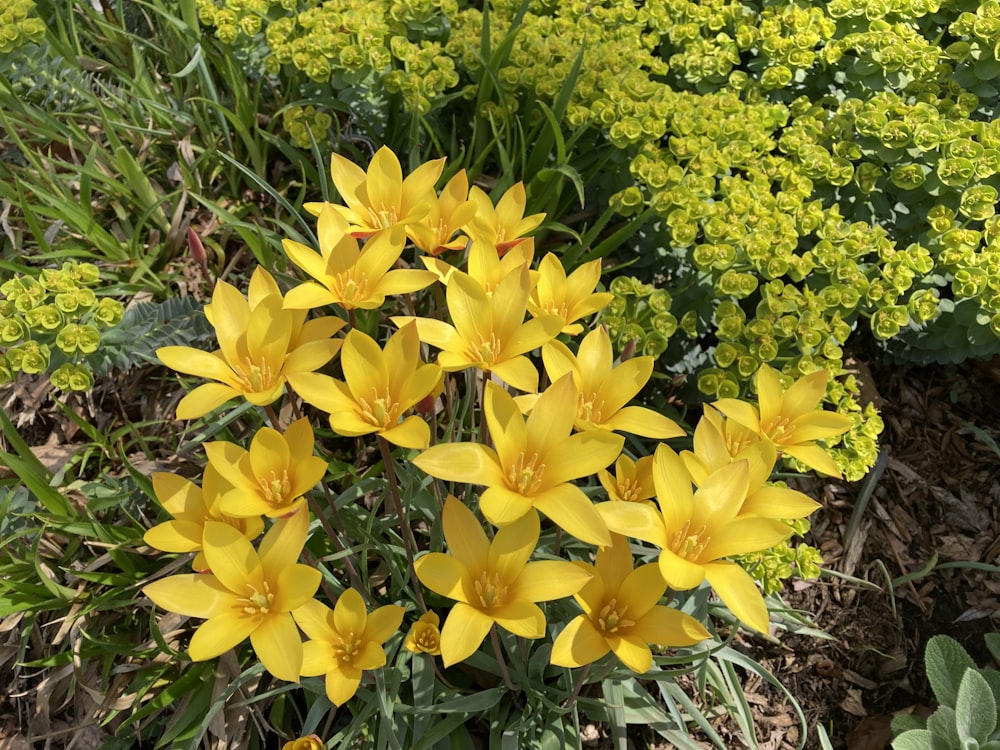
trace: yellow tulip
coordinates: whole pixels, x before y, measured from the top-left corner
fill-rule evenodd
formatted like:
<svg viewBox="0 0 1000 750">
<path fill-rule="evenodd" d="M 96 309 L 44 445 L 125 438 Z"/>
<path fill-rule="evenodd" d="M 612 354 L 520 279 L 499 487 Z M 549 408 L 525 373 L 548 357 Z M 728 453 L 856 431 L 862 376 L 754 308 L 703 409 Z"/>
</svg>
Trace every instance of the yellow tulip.
<svg viewBox="0 0 1000 750">
<path fill-rule="evenodd" d="M 502 256 L 513 247 L 524 240 L 524 236 L 538 227 L 545 219 L 545 213 L 535 214 L 525 217 L 526 193 L 523 183 L 518 182 L 506 191 L 497 203 L 495 208 L 488 195 L 475 185 L 470 189 L 469 198 L 476 207 L 476 212 L 467 229 L 471 237 L 495 248 L 498 254 Z"/>
<path fill-rule="evenodd" d="M 301 671 L 302 677 L 325 675 L 326 695 L 335 706 L 343 705 L 356 693 L 363 670 L 377 669 L 387 664 L 383 644 L 398 629 L 405 609 L 397 605 L 384 605 L 367 614 L 362 597 L 355 589 L 347 589 L 338 599 L 333 610 L 315 600 L 310 600 L 293 612 L 295 620 L 309 638 L 304 645 L 304 658 Z"/>
<path fill-rule="evenodd" d="M 607 305 L 614 298 L 610 292 L 593 292 L 601 275 L 601 263 L 600 259 L 581 265 L 568 276 L 560 260 L 553 253 L 549 253 L 539 263 L 538 278 L 529 301 L 528 310 L 534 316 L 546 314 L 558 315 L 564 322 L 562 333 L 574 336 L 582 332 L 585 327 L 576 321 L 595 313 Z"/>
<path fill-rule="evenodd" d="M 519 272 L 513 272 L 501 281 L 490 297 L 472 277 L 456 270 L 447 286 L 446 297 L 453 325 L 431 318 L 393 317 L 391 321 L 400 326 L 415 320 L 420 340 L 441 349 L 436 363 L 445 371 L 455 371 L 473 367 L 494 373 L 507 383 L 522 391 L 537 390 L 538 374 L 533 364 L 524 354 L 540 346 L 555 337 L 561 328 L 561 320 L 555 316 L 545 316 L 524 322 L 530 286 L 528 267 L 522 266 Z"/>
<path fill-rule="evenodd" d="M 432 655 L 440 655 L 441 651 L 439 623 L 440 625 L 440 617 L 434 612 L 429 611 L 420 616 L 418 620 L 413 623 L 404 643 L 404 647 L 409 651 L 416 654 L 425 653 Z"/>
<path fill-rule="evenodd" d="M 652 474 L 652 456 L 642 457 L 635 461 L 623 453 L 615 463 L 615 475 L 604 469 L 598 471 L 598 478 L 607 493 L 610 500 L 630 502 L 651 502 L 650 498 L 654 497 L 655 491 Z"/>
<path fill-rule="evenodd" d="M 418 559 L 415 565 L 418 578 L 428 589 L 457 602 L 450 611 L 440 634 L 441 655 L 445 667 L 463 661 L 474 653 L 495 623 L 518 636 L 531 639 L 542 638 L 545 633 L 545 615 L 536 603 L 573 595 L 590 579 L 591 574 L 569 562 L 552 560 L 528 562 L 538 542 L 540 526 L 537 514 L 531 511 L 510 525 L 500 529 L 491 542 L 471 511 L 453 496 L 448 496 L 442 516 L 445 540 L 450 554 L 432 552 Z"/>
<path fill-rule="evenodd" d="M 249 300 L 226 281 L 217 282 L 210 305 L 206 306 L 206 314 L 215 330 L 220 349 L 211 353 L 185 346 L 170 346 L 157 349 L 157 355 L 165 365 L 179 372 L 219 381 L 199 386 L 182 398 L 177 407 L 177 419 L 195 419 L 239 396 L 258 406 L 269 405 L 281 397 L 288 374 L 312 371 L 326 364 L 340 348 L 341 341 L 329 338 L 344 326 L 344 321 L 331 317 L 305 322 L 305 311 L 283 310 L 283 300 L 272 278 L 259 266 L 251 279 Z"/>
<path fill-rule="evenodd" d="M 550 386 L 540 397 L 526 421 L 511 396 L 494 383 L 487 383 L 484 408 L 486 421 L 495 450 L 479 443 L 444 443 L 433 446 L 412 460 L 417 467 L 436 478 L 487 486 L 479 501 L 482 513 L 493 524 L 503 526 L 513 523 L 537 509 L 570 534 L 588 543 L 602 546 L 611 543 L 607 528 L 584 492 L 570 481 L 594 473 L 612 463 L 621 452 L 625 438 L 603 430 L 592 430 L 571 434 L 577 392 L 569 376 Z"/>
<path fill-rule="evenodd" d="M 349 160 L 337 154 L 331 155 L 331 178 L 346 206 L 324 203 L 306 203 L 305 209 L 317 216 L 329 206 L 345 219 L 349 231 L 354 237 L 365 238 L 390 228 L 407 225 L 420 220 L 429 212 L 435 199 L 434 186 L 441 174 L 445 162 L 443 158 L 424 163 L 404 180 L 399 160 L 389 148 L 383 146 L 375 153 L 366 172 Z"/>
<path fill-rule="evenodd" d="M 314 487 L 324 476 L 327 466 L 326 461 L 313 455 L 314 445 L 313 430 L 307 419 L 303 418 L 291 424 L 284 434 L 265 426 L 255 434 L 248 451 L 233 443 L 222 441 L 208 442 L 205 446 L 209 464 L 233 486 L 220 499 L 220 509 L 229 516 L 238 517 L 265 515 L 274 518 L 286 516 L 299 510 L 305 503 L 303 495 Z"/>
<path fill-rule="evenodd" d="M 829 375 L 826 370 L 817 371 L 799 379 L 786 390 L 782 387 L 778 372 L 763 363 L 757 372 L 756 385 L 759 402 L 759 411 L 746 402 L 735 399 L 721 399 L 713 405 L 729 418 L 772 443 L 779 452 L 791 456 L 807 466 L 828 475 L 839 478 L 841 474 L 836 464 L 828 452 L 814 441 L 839 436 L 854 425 L 851 417 L 819 408 L 819 403 L 825 393 Z"/>
<path fill-rule="evenodd" d="M 438 255 L 449 250 L 460 250 L 466 247 L 469 238 L 464 235 L 456 234 L 464 228 L 475 214 L 476 207 L 468 198 L 469 187 L 466 173 L 463 168 L 449 180 L 437 198 L 431 202 L 429 212 L 418 221 L 407 224 L 407 232 L 417 247 L 433 256 Z"/>
<path fill-rule="evenodd" d="M 223 494 L 232 488 L 209 463 L 204 470 L 201 487 L 178 475 L 164 472 L 154 472 L 151 477 L 156 498 L 171 515 L 172 519 L 154 526 L 145 532 L 144 540 L 149 546 L 162 551 L 177 553 L 198 552 L 191 564 L 195 571 L 205 571 L 209 567 L 202 550 L 205 522 L 214 521 L 225 523 L 240 531 L 247 539 L 254 540 L 263 530 L 264 524 L 260 517 L 235 517 L 222 513 L 220 506 L 220 500 Z"/>
<path fill-rule="evenodd" d="M 675 590 L 689 590 L 707 580 L 733 614 L 751 628 L 764 632 L 768 627 L 768 616 L 763 598 L 749 574 L 736 564 L 722 558 L 768 549 L 791 536 L 791 526 L 770 518 L 738 515 L 749 490 L 749 465 L 745 459 L 728 464 L 706 476 L 699 487 L 693 491 L 691 478 L 681 458 L 665 444 L 659 444 L 654 455 L 653 476 L 659 507 L 639 503 L 605 502 L 596 507 L 611 531 L 646 541 L 660 547 L 659 570 L 668 585 Z"/>
<path fill-rule="evenodd" d="M 511 275 L 519 274 L 521 266 L 530 266 L 534 255 L 534 238 L 527 238 L 501 258 L 492 245 L 474 239 L 470 245 L 467 263 L 467 274 L 476 281 L 490 299 L 502 280 Z M 428 269 L 436 275 L 441 282 L 447 286 L 453 274 L 459 269 L 437 258 L 422 256 L 421 260 Z M 538 273 L 529 270 L 529 289 Z"/>
<path fill-rule="evenodd" d="M 429 271 L 416 269 L 391 269 L 402 253 L 405 243 L 405 235 L 401 227 L 392 227 L 366 242 L 362 247 L 350 233 L 347 221 L 328 204 L 323 207 L 319 215 L 317 230 L 320 249 L 319 254 L 305 245 L 290 239 L 283 240 L 283 248 L 291 261 L 314 280 L 300 284 L 289 291 L 284 300 L 285 308 L 305 310 L 332 304 L 347 309 L 377 309 L 384 303 L 387 296 L 403 294 L 422 289 L 435 281 L 435 275 Z"/>
<path fill-rule="evenodd" d="M 378 434 L 394 444 L 410 448 L 426 448 L 430 438 L 430 431 L 426 422 L 417 415 L 402 416 L 435 390 L 443 377 L 438 365 L 421 363 L 419 356 L 419 341 L 416 326 L 410 322 L 389 338 L 383 351 L 373 339 L 355 328 L 347 334 L 341 354 L 341 362 L 346 383 L 321 374 L 305 373 L 292 379 L 292 387 L 304 400 L 329 414 L 331 428 L 339 434 L 347 436 Z"/>
<path fill-rule="evenodd" d="M 307 536 L 309 521 L 308 511 L 302 510 L 288 518 L 276 521 L 256 551 L 241 532 L 227 524 L 209 521 L 204 528 L 204 551 L 211 573 L 176 575 L 156 581 L 144 587 L 143 592 L 158 606 L 170 612 L 207 619 L 193 634 L 188 650 L 189 657 L 194 661 L 202 661 L 216 657 L 249 638 L 259 660 L 272 675 L 290 682 L 298 682 L 303 661 L 302 643 L 291 613 L 311 599 L 320 584 L 321 572 L 297 562 Z"/>
<path fill-rule="evenodd" d="M 644 673 L 653 665 L 650 644 L 673 647 L 692 645 L 711 636 L 695 618 L 669 607 L 657 604 L 664 592 L 666 585 L 655 562 L 633 569 L 633 560 L 627 539 L 619 534 L 613 534 L 613 545 L 598 550 L 595 565 L 577 562 L 577 566 L 592 573 L 593 577 L 573 596 L 585 613 L 571 620 L 554 641 L 550 661 L 557 666 L 578 667 L 595 661 L 611 651 L 633 672 Z"/>
</svg>

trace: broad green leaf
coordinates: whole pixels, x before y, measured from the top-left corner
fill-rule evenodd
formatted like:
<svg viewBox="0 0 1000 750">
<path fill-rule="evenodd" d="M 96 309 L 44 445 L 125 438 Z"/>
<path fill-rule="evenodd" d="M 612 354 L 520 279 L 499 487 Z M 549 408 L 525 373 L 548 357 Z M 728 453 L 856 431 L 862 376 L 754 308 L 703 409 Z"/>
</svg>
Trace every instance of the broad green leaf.
<svg viewBox="0 0 1000 750">
<path fill-rule="evenodd" d="M 966 669 L 975 669 L 976 665 L 962 646 L 953 638 L 943 635 L 936 635 L 929 640 L 925 652 L 925 665 L 927 676 L 935 696 L 940 704 L 955 707 L 959 686 Z"/>
<path fill-rule="evenodd" d="M 935 737 L 929 730 L 923 729 L 915 729 L 906 732 L 896 737 L 892 744 L 893 750 L 955 750 L 945 742 Z"/>
<path fill-rule="evenodd" d="M 940 706 L 926 721 L 926 728 L 933 733 L 936 737 L 941 739 L 950 747 L 959 748 L 961 743 L 956 725 L 956 714 L 955 710 L 947 706 Z"/>
<path fill-rule="evenodd" d="M 970 739 L 974 739 L 979 743 L 984 743 L 995 730 L 997 718 L 997 707 L 992 689 L 987 681 L 977 669 L 968 669 L 962 678 L 958 691 L 955 709 L 956 723 L 959 739 L 964 743 Z"/>
</svg>

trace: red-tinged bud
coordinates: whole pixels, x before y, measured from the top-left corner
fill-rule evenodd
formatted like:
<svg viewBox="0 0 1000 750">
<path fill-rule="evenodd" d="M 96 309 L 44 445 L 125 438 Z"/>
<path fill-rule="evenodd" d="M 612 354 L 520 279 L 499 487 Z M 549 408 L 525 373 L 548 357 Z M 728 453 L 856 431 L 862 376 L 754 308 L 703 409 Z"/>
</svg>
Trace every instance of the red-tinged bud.
<svg viewBox="0 0 1000 750">
<path fill-rule="evenodd" d="M 207 262 L 207 254 L 204 246 L 199 236 L 192 228 L 188 228 L 187 233 L 188 246 L 191 257 L 199 266 L 205 266 Z"/>
</svg>

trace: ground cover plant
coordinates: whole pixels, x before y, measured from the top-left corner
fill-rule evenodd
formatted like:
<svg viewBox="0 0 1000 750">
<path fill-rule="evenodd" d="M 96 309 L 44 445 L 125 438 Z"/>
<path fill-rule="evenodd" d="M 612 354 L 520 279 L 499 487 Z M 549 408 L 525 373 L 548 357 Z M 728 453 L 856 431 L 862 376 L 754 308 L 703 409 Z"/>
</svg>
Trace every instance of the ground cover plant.
<svg viewBox="0 0 1000 750">
<path fill-rule="evenodd" d="M 750 747 L 762 740 L 739 674 L 782 685 L 744 646 L 816 630 L 778 595 L 820 573 L 821 552 L 800 540 L 818 503 L 785 483 L 789 470 L 851 480 L 879 476 L 880 414 L 863 392 L 863 357 L 946 364 L 995 353 L 1000 340 L 996 218 L 995 45 L 1000 6 L 993 2 L 887 3 L 269 2 L 162 0 L 72 5 L 18 0 L 3 5 L 0 362 L 5 391 L 0 609 L 16 681 L 43 697 L 29 722 L 35 734 L 53 734 L 52 705 L 87 720 L 93 746 L 475 746 L 581 746 L 589 724 L 623 747 L 636 724 L 676 747 L 730 746 L 723 724 Z M 68 452 L 38 450 L 49 420 Z M 800 710 L 799 746 L 813 740 Z"/>
</svg>

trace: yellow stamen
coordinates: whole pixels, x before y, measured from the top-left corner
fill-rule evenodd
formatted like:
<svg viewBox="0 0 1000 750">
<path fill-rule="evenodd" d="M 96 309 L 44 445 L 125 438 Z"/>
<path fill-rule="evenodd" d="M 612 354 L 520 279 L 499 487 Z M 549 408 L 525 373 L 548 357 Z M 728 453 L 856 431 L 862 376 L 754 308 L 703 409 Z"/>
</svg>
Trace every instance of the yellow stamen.
<svg viewBox="0 0 1000 750">
<path fill-rule="evenodd" d="M 501 606 L 504 602 L 507 592 L 507 586 L 502 584 L 497 574 L 484 571 L 480 575 L 478 579 L 474 581 L 474 586 L 481 606 L 488 609 L 494 606 Z"/>
<path fill-rule="evenodd" d="M 247 615 L 264 615 L 269 614 L 269 610 L 274 598 L 274 594 L 270 590 L 266 580 L 263 584 L 263 592 L 258 591 L 253 585 L 247 583 L 246 586 L 250 592 L 247 597 L 238 598 L 237 601 L 241 606 L 242 612 Z"/>
<path fill-rule="evenodd" d="M 627 629 L 636 623 L 630 620 L 625 617 L 628 609 L 628 605 L 623 605 L 619 607 L 615 598 L 613 598 L 599 611 L 597 624 L 604 633 L 611 634 L 615 633 L 620 629 Z"/>
<path fill-rule="evenodd" d="M 508 488 L 525 496 L 532 495 L 540 489 L 545 467 L 544 463 L 540 463 L 538 453 L 533 453 L 529 459 L 525 461 L 525 454 L 520 452 L 514 464 L 509 467 L 506 476 Z"/>
</svg>

